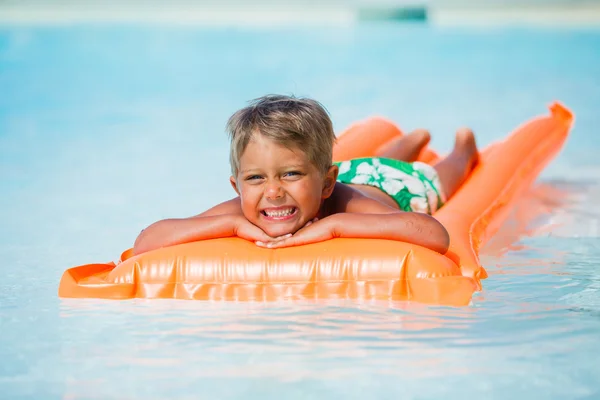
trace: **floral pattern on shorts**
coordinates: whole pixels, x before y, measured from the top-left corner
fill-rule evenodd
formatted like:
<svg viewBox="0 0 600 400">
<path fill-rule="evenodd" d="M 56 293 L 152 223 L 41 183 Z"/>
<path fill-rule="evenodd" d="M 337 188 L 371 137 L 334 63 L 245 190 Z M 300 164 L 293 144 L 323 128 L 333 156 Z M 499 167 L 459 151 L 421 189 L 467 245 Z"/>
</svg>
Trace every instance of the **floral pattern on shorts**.
<svg viewBox="0 0 600 400">
<path fill-rule="evenodd" d="M 442 206 L 445 200 L 441 188 L 439 177 L 435 169 L 430 165 L 419 162 L 409 163 L 387 158 L 359 158 L 351 160 L 335 163 L 339 169 L 338 182 L 349 184 L 358 184 L 374 186 L 382 190 L 394 199 L 401 210 L 427 213 L 432 214 Z"/>
</svg>

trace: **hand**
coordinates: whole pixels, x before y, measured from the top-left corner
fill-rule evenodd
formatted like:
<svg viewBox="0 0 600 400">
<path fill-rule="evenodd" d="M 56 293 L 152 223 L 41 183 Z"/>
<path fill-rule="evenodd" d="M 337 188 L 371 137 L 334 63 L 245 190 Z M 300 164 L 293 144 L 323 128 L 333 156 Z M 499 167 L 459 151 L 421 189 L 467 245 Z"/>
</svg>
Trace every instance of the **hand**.
<svg viewBox="0 0 600 400">
<path fill-rule="evenodd" d="M 270 236 L 257 226 L 248 221 L 245 217 L 241 216 L 236 223 L 235 230 L 235 235 L 239 237 L 256 243 L 263 242 L 271 242 L 281 240 L 285 238 L 289 237 L 293 234 L 289 234 L 274 238 Z"/>
<path fill-rule="evenodd" d="M 256 244 L 261 247 L 270 248 L 277 248 L 288 247 L 307 244 L 328 240 L 335 237 L 331 224 L 329 224 L 327 220 L 319 220 L 316 218 L 310 221 L 293 235 L 286 235 L 271 241 L 257 241 Z"/>
</svg>

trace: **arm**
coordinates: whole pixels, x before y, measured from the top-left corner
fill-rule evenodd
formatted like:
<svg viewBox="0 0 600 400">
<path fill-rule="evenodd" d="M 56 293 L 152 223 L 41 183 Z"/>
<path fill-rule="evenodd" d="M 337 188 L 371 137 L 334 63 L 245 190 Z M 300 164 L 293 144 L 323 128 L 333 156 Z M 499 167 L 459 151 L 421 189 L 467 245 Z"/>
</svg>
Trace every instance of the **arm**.
<svg viewBox="0 0 600 400">
<path fill-rule="evenodd" d="M 434 218 L 426 214 L 407 212 L 393 212 L 385 214 L 369 214 L 347 213 L 334 214 L 316 222 L 301 230 L 291 237 L 276 242 L 262 243 L 257 243 L 269 248 L 284 247 L 312 243 L 335 238 L 383 238 L 407 242 L 422 246 L 443 254 L 448 250 L 449 242 L 449 235 L 445 228 Z"/>
<path fill-rule="evenodd" d="M 422 246 L 443 254 L 448 250 L 450 238 L 448 233 L 442 224 L 434 218 L 426 214 L 410 212 L 398 212 L 390 214 L 337 214 L 330 217 L 334 237 L 349 237 L 382 238 L 407 242 Z"/>
<path fill-rule="evenodd" d="M 343 214 L 334 214 L 333 228 L 343 237 L 381 237 L 417 244 L 443 254 L 448 250 L 450 239 L 448 232 L 442 224 L 432 216 L 421 213 L 400 211 L 381 202 L 367 196 L 347 185 L 340 184 L 335 187 L 337 192 L 334 198 L 336 211 Z M 362 233 L 368 236 L 358 236 Z M 336 220 L 342 220 L 341 224 Z"/>
<path fill-rule="evenodd" d="M 165 219 L 152 224 L 141 232 L 134 243 L 134 255 L 162 247 L 201 240 L 237 236 L 250 240 L 270 241 L 275 240 L 267 235 L 259 228 L 252 224 L 244 218 L 241 210 L 239 198 L 235 198 L 218 205 L 194 217 L 178 219 Z"/>
<path fill-rule="evenodd" d="M 444 226 L 434 218 L 426 214 L 400 211 L 377 200 L 366 196 L 359 191 L 347 185 L 337 183 L 333 194 L 330 199 L 330 215 L 300 230 L 290 238 L 274 243 L 257 243 L 267 247 L 280 247 L 311 243 L 338 237 L 369 238 L 383 238 L 408 242 L 423 246 L 443 254 L 447 251 L 449 244 L 449 235 Z"/>
<path fill-rule="evenodd" d="M 138 254 L 158 248 L 173 245 L 204 239 L 235 236 L 236 226 L 236 216 L 232 215 L 223 214 L 214 216 L 202 217 L 197 216 L 189 218 L 177 219 L 167 219 L 156 222 L 144 229 L 137 238 L 134 245 L 134 254 Z"/>
</svg>

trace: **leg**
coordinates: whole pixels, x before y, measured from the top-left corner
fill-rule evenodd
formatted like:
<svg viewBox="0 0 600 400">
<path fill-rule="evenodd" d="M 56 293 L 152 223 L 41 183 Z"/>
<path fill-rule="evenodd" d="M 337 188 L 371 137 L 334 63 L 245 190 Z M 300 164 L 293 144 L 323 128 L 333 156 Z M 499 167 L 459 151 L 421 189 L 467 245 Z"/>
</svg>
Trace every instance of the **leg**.
<svg viewBox="0 0 600 400">
<path fill-rule="evenodd" d="M 421 151 L 430 141 L 430 135 L 428 131 L 422 129 L 418 129 L 405 136 L 400 137 L 393 140 L 378 149 L 376 155 L 378 157 L 391 158 L 407 162 L 411 162 L 416 161 Z"/>
<path fill-rule="evenodd" d="M 448 156 L 437 163 L 434 167 L 438 173 L 443 190 L 446 198 L 450 198 L 459 188 L 468 176 L 478 161 L 479 156 L 473 132 L 469 128 L 464 128 L 457 131 L 455 146 L 452 152 Z"/>
</svg>

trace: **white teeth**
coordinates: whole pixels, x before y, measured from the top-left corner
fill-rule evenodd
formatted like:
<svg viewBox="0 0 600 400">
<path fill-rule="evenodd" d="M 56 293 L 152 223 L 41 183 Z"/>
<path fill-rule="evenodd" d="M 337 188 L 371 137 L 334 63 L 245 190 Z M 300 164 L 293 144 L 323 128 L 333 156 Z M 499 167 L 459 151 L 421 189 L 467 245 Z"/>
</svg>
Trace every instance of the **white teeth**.
<svg viewBox="0 0 600 400">
<path fill-rule="evenodd" d="M 265 214 L 270 217 L 281 217 L 288 216 L 292 214 L 294 210 L 294 208 L 290 208 L 285 210 L 269 211 L 265 210 Z"/>
</svg>

